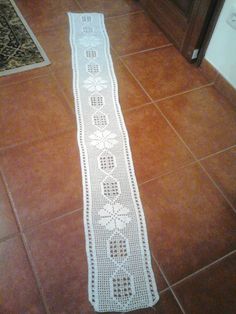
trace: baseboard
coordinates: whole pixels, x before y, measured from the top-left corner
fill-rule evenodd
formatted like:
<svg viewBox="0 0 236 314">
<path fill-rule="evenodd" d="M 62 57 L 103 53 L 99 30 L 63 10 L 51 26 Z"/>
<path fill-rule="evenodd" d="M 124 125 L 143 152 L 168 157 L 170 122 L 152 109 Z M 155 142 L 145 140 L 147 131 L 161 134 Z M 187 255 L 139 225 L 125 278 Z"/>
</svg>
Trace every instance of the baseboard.
<svg viewBox="0 0 236 314">
<path fill-rule="evenodd" d="M 213 65 L 209 63 L 206 59 L 203 59 L 202 63 L 201 63 L 200 67 L 203 73 L 207 78 L 209 80 L 213 83 L 215 88 L 232 103 L 236 106 L 236 89 L 219 73 L 217 69 L 215 69 Z"/>
<path fill-rule="evenodd" d="M 236 105 L 236 89 L 220 74 L 219 74 L 216 80 L 214 85 L 216 89 L 224 95 L 229 101 L 235 105 Z"/>
<path fill-rule="evenodd" d="M 219 73 L 218 72 L 206 59 L 203 59 L 202 64 L 201 62 L 200 68 L 202 71 L 204 75 L 211 82 L 215 83 L 216 80 Z"/>
</svg>

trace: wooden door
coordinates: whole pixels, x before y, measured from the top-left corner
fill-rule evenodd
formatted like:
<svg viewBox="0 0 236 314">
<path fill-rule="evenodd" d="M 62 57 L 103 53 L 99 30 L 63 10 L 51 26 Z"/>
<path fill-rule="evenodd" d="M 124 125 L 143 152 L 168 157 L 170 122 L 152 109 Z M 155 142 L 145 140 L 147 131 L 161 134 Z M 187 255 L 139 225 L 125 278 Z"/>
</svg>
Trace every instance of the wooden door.
<svg viewBox="0 0 236 314">
<path fill-rule="evenodd" d="M 192 62 L 197 59 L 200 50 L 204 41 L 208 26 L 210 25 L 211 21 L 216 14 L 219 7 L 222 7 L 224 0 L 140 0 L 140 1 L 144 8 L 150 15 L 167 36 L 181 52 L 188 61 Z"/>
</svg>

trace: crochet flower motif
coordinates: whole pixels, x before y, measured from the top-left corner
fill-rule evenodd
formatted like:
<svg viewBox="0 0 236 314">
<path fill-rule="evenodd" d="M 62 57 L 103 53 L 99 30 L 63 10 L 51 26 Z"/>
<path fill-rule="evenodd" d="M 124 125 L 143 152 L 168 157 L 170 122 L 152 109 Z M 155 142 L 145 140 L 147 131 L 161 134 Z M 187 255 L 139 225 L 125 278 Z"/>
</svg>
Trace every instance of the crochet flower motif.
<svg viewBox="0 0 236 314">
<path fill-rule="evenodd" d="M 107 81 L 102 79 L 101 77 L 89 77 L 84 81 L 84 85 L 83 86 L 88 89 L 88 90 L 92 92 L 96 91 L 100 91 L 107 87 Z"/>
<path fill-rule="evenodd" d="M 119 142 L 115 139 L 118 136 L 115 134 L 110 132 L 110 131 L 107 130 L 103 132 L 99 131 L 94 132 L 94 134 L 90 135 L 89 138 L 93 140 L 89 143 L 92 145 L 97 147 L 98 149 L 111 148 L 117 143 Z"/>
<path fill-rule="evenodd" d="M 131 219 L 127 214 L 129 213 L 129 209 L 125 207 L 119 203 L 116 203 L 112 205 L 110 204 L 106 204 L 103 209 L 102 209 L 98 212 L 99 214 L 102 218 L 98 221 L 100 225 L 104 226 L 106 229 L 111 231 L 115 229 L 115 228 L 120 229 L 121 229 L 125 228 L 127 224 L 131 221 Z"/>
<path fill-rule="evenodd" d="M 100 39 L 94 36 L 85 36 L 81 38 L 80 37 L 79 42 L 80 44 L 85 47 L 95 47 L 99 45 L 100 43 Z"/>
</svg>

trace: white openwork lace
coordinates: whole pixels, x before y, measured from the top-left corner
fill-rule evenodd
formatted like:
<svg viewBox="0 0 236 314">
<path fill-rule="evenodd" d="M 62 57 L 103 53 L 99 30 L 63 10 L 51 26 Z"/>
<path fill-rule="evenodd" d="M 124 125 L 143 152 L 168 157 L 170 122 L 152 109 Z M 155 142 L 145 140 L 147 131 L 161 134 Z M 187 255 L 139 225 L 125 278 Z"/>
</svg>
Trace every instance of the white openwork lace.
<svg viewBox="0 0 236 314">
<path fill-rule="evenodd" d="M 104 24 L 104 18 L 102 14 L 92 13 L 77 14 L 69 13 L 70 25 L 70 40 L 72 52 L 73 76 L 73 85 L 78 131 L 78 141 L 80 152 L 83 177 L 84 209 L 84 221 L 86 236 L 86 247 L 89 270 L 89 299 L 97 312 L 129 311 L 153 306 L 159 299 L 154 276 L 152 269 L 145 220 L 134 171 L 128 136 L 118 100 L 118 88 L 110 53 L 109 41 Z"/>
</svg>

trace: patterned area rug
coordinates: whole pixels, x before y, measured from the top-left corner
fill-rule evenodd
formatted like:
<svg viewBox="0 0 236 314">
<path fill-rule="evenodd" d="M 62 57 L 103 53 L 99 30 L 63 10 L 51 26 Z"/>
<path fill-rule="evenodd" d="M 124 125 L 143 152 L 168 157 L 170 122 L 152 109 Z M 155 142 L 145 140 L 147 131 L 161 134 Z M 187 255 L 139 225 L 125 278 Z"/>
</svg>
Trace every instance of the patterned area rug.
<svg viewBox="0 0 236 314">
<path fill-rule="evenodd" d="M 92 13 L 76 14 L 70 13 L 70 39 L 72 51 L 73 77 L 73 84 L 78 131 L 78 141 L 80 152 L 83 177 L 84 205 L 84 219 L 89 275 L 89 299 L 97 312 L 124 312 L 153 306 L 159 298 L 152 268 L 144 215 L 134 171 L 127 131 L 124 122 L 118 98 L 118 89 L 109 48 L 109 41 L 104 24 L 104 18 L 102 14 Z"/>
<path fill-rule="evenodd" d="M 44 66 L 50 63 L 45 53 L 29 27 L 18 9 L 15 4 L 12 0 L 0 0 L 0 76 L 3 76 Z"/>
</svg>

